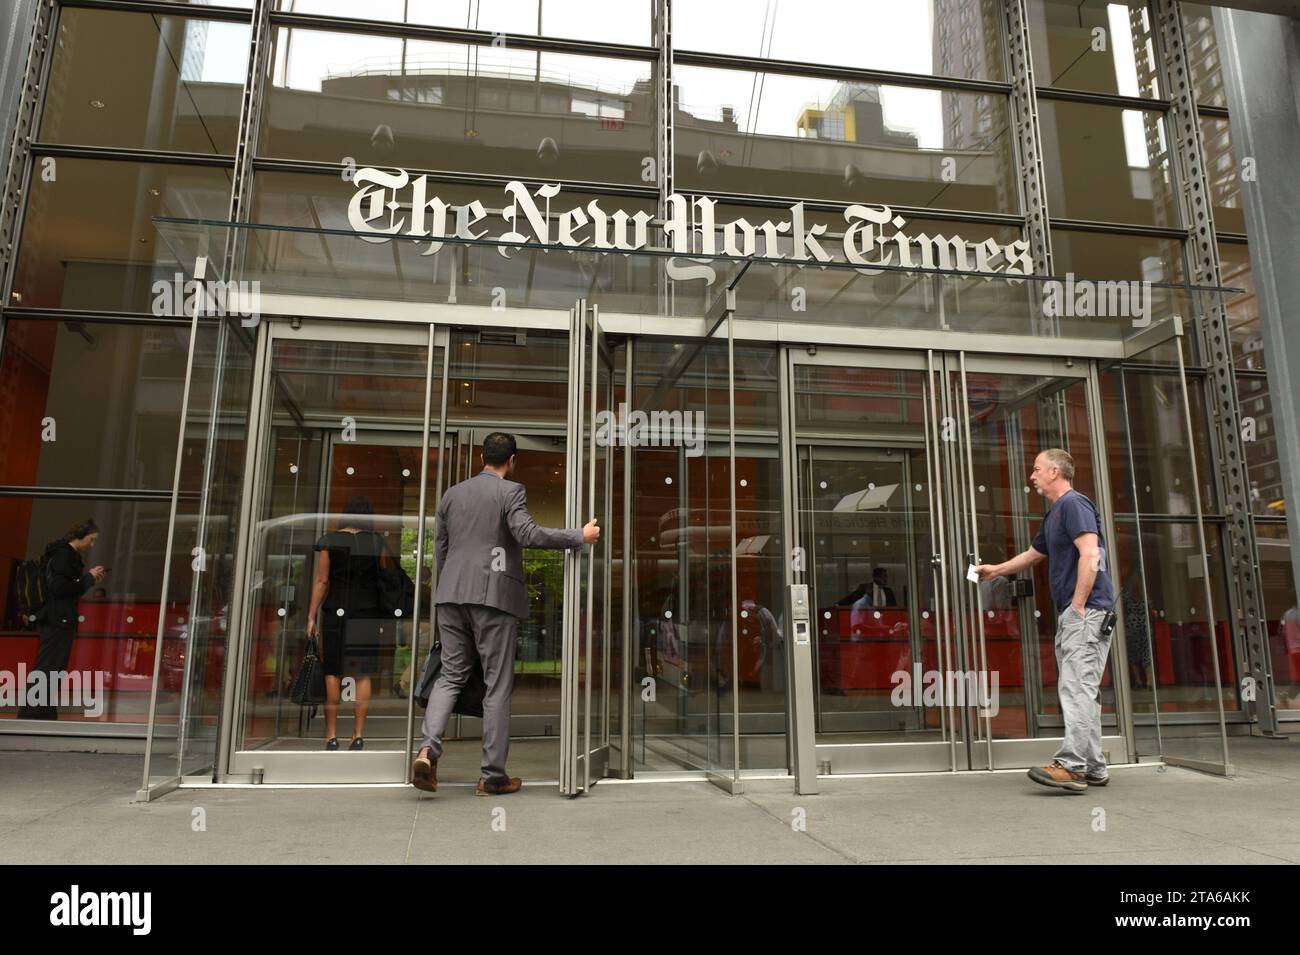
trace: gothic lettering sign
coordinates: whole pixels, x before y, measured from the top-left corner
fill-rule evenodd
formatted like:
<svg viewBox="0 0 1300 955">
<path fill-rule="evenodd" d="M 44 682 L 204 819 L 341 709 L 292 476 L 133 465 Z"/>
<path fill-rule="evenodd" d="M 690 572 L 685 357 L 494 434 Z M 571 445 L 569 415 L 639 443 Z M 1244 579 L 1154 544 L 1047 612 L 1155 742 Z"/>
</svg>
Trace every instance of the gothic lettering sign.
<svg viewBox="0 0 1300 955">
<path fill-rule="evenodd" d="M 744 218 L 718 221 L 715 200 L 705 196 L 669 195 L 663 230 L 670 251 L 685 258 L 750 257 L 784 260 L 800 266 L 845 262 L 868 274 L 878 274 L 880 265 L 912 269 L 938 269 L 987 274 L 1026 275 L 1033 273 L 1028 241 L 1018 240 L 1004 244 L 992 238 L 972 243 L 960 237 L 905 232 L 906 220 L 884 205 L 850 205 L 843 211 L 846 227 L 837 249 L 827 236 L 827 225 L 807 222 L 803 201 L 792 205 L 785 216 L 755 224 Z M 480 200 L 453 207 L 432 193 L 427 175 L 412 177 L 404 170 L 386 171 L 369 167 L 356 170 L 348 213 L 349 225 L 367 241 L 381 243 L 397 238 L 428 241 L 422 255 L 433 255 L 449 239 L 476 240 L 489 236 L 488 213 Z M 509 181 L 504 188 L 507 203 L 500 213 L 508 229 L 496 237 L 500 254 L 508 259 L 517 243 L 604 253 L 629 253 L 647 249 L 653 216 L 644 211 L 607 210 L 598 199 L 565 209 L 559 184 L 544 184 L 531 191 L 520 181 Z M 667 259 L 668 276 L 677 280 L 702 279 L 711 283 L 717 275 L 707 264 L 685 264 L 674 257 Z"/>
</svg>

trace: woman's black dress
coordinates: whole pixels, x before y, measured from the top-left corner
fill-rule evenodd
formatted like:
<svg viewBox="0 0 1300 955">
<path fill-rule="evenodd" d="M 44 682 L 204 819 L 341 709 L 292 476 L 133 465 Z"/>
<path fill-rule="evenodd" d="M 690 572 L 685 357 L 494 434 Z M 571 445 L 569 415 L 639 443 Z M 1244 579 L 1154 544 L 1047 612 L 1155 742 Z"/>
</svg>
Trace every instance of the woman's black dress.
<svg viewBox="0 0 1300 955">
<path fill-rule="evenodd" d="M 322 607 L 322 659 L 325 674 L 332 676 L 374 676 L 380 672 L 380 652 L 386 641 L 391 644 L 393 632 L 380 607 L 380 556 L 384 551 L 383 538 L 374 531 L 353 532 L 337 530 L 326 534 L 315 543 L 314 551 L 327 551 L 329 555 L 329 590 Z"/>
</svg>

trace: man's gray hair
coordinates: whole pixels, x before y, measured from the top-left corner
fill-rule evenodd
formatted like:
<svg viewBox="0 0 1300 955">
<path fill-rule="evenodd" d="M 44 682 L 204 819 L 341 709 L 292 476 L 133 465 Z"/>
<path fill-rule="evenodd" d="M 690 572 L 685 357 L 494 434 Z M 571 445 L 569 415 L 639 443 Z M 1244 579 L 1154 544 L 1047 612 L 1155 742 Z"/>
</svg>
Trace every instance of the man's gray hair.
<svg viewBox="0 0 1300 955">
<path fill-rule="evenodd" d="M 1048 466 L 1059 468 L 1062 478 L 1068 482 L 1073 482 L 1075 470 L 1074 458 L 1065 450 L 1058 448 L 1050 448 L 1041 452 L 1045 459 Z"/>
</svg>

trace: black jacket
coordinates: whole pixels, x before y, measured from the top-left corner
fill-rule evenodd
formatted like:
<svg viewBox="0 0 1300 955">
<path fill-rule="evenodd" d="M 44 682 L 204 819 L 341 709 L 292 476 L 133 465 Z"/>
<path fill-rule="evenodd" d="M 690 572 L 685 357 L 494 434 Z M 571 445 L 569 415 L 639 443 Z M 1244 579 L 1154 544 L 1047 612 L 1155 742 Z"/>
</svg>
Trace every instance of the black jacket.
<svg viewBox="0 0 1300 955">
<path fill-rule="evenodd" d="M 37 621 L 45 625 L 76 629 L 79 599 L 92 588 L 95 582 L 94 577 L 85 571 L 85 566 L 80 554 L 65 540 L 58 540 L 47 545 L 44 554 L 46 560 L 45 575 L 46 589 L 46 600 Z"/>
</svg>

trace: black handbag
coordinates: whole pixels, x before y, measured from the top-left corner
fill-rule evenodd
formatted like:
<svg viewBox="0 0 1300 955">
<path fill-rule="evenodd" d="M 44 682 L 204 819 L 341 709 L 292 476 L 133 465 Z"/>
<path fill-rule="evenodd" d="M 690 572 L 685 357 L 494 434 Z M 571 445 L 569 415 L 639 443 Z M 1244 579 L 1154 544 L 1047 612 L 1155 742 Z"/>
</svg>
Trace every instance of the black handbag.
<svg viewBox="0 0 1300 955">
<path fill-rule="evenodd" d="M 474 664 L 468 680 L 461 690 L 452 711 L 465 716 L 482 717 L 486 686 L 481 662 L 475 654 Z M 427 708 L 434 685 L 441 671 L 442 664 L 441 653 L 441 641 L 435 641 L 426 659 L 414 697 L 416 703 L 423 708 Z"/>
<path fill-rule="evenodd" d="M 379 603 L 384 616 L 388 618 L 410 619 L 414 613 L 415 584 L 388 549 L 386 543 L 382 543 L 382 554 L 387 560 L 379 559 L 378 577 Z"/>
<path fill-rule="evenodd" d="M 291 684 L 291 701 L 301 706 L 317 706 L 325 703 L 325 676 L 318 643 L 315 637 L 309 637 L 302 660 Z"/>
</svg>

